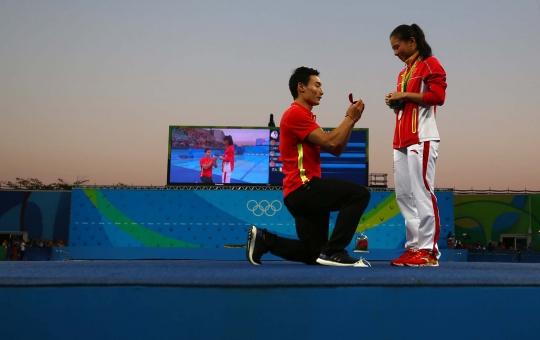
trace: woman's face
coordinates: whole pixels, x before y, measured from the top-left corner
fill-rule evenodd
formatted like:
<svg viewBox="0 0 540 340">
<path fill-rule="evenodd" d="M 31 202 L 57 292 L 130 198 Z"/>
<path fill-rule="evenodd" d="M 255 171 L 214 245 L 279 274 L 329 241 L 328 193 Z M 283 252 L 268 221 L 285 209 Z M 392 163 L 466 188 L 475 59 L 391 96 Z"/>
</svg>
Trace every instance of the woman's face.
<svg viewBox="0 0 540 340">
<path fill-rule="evenodd" d="M 228 140 L 226 139 L 224 139 L 223 142 L 225 146 L 228 146 Z"/>
<path fill-rule="evenodd" d="M 417 52 L 417 46 L 414 36 L 410 40 L 404 41 L 392 36 L 390 39 L 391 46 L 395 56 L 397 56 L 401 61 L 405 62 L 409 58 L 415 53 Z"/>
</svg>

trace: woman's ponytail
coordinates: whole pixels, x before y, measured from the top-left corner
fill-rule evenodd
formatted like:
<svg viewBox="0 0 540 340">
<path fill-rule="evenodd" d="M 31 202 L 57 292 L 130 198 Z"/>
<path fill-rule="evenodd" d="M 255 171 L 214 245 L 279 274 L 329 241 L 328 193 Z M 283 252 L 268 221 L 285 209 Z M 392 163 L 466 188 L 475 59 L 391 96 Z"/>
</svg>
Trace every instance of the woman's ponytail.
<svg viewBox="0 0 540 340">
<path fill-rule="evenodd" d="M 418 25 L 413 23 L 412 25 L 401 25 L 395 28 L 390 35 L 390 37 L 394 37 L 400 40 L 405 41 L 409 41 L 413 37 L 415 38 L 420 56 L 423 59 L 425 59 L 432 55 L 432 50 L 430 46 L 427 42 L 423 31 Z"/>
</svg>

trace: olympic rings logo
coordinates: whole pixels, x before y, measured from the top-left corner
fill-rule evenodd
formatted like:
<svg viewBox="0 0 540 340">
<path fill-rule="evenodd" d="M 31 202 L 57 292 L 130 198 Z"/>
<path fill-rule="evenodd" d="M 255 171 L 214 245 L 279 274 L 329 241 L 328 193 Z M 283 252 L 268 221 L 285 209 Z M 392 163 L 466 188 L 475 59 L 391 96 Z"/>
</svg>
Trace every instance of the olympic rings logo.
<svg viewBox="0 0 540 340">
<path fill-rule="evenodd" d="M 262 216 L 264 213 L 267 216 L 273 216 L 282 209 L 282 203 L 278 200 L 274 200 L 271 202 L 264 200 L 258 202 L 254 200 L 249 200 L 246 206 L 248 210 L 252 212 L 256 216 Z"/>
</svg>

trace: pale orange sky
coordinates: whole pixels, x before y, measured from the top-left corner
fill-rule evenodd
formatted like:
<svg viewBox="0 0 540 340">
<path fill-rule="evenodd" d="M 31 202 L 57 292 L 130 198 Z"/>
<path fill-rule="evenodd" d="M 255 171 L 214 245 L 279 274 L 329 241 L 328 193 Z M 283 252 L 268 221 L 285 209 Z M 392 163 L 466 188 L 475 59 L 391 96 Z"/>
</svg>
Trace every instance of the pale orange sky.
<svg viewBox="0 0 540 340">
<path fill-rule="evenodd" d="M 392 146 L 394 115 L 384 104 L 384 95 L 393 89 L 402 64 L 392 53 L 388 37 L 396 25 L 416 23 L 422 27 L 435 55 L 446 69 L 448 77 L 447 102 L 436 112 L 441 141 L 435 185 L 439 188 L 540 190 L 540 158 L 535 150 L 540 143 L 539 125 L 540 91 L 540 2 L 536 0 L 513 2 L 501 0 L 461 0 L 449 2 L 408 1 L 409 8 L 404 8 L 402 1 L 244 1 L 63 1 L 0 1 L 0 181 L 14 181 L 16 177 L 35 177 L 47 184 L 61 178 L 69 182 L 84 177 L 97 184 L 105 185 L 119 182 L 140 185 L 166 185 L 168 125 L 266 126 L 271 112 L 277 124 L 292 100 L 287 85 L 291 70 L 301 65 L 320 70 L 325 93 L 320 106 L 314 109 L 321 126 L 333 127 L 340 123 L 348 106 L 348 93 L 366 101 L 365 115 L 357 126 L 370 128 L 370 172 L 388 173 L 392 188 Z"/>
</svg>

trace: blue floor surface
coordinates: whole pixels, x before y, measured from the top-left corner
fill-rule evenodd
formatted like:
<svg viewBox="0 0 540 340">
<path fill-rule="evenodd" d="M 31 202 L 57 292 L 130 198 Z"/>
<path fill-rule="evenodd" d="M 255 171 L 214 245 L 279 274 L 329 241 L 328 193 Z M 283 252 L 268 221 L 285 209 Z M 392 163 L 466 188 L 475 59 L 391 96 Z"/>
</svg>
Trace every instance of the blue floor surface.
<svg viewBox="0 0 540 340">
<path fill-rule="evenodd" d="M 524 287 L 540 287 L 540 264 L 515 263 L 446 262 L 437 267 L 412 268 L 408 267 L 391 267 L 388 261 L 371 261 L 372 268 L 364 268 L 313 266 L 284 261 L 266 261 L 260 266 L 254 266 L 245 261 L 162 260 L 143 260 L 117 261 L 105 260 L 101 261 L 62 261 L 0 262 L 0 287 L 79 286 L 132 286 L 223 287 L 331 287 L 415 286 L 430 287 L 460 286 L 501 287 L 505 286 Z"/>
</svg>

